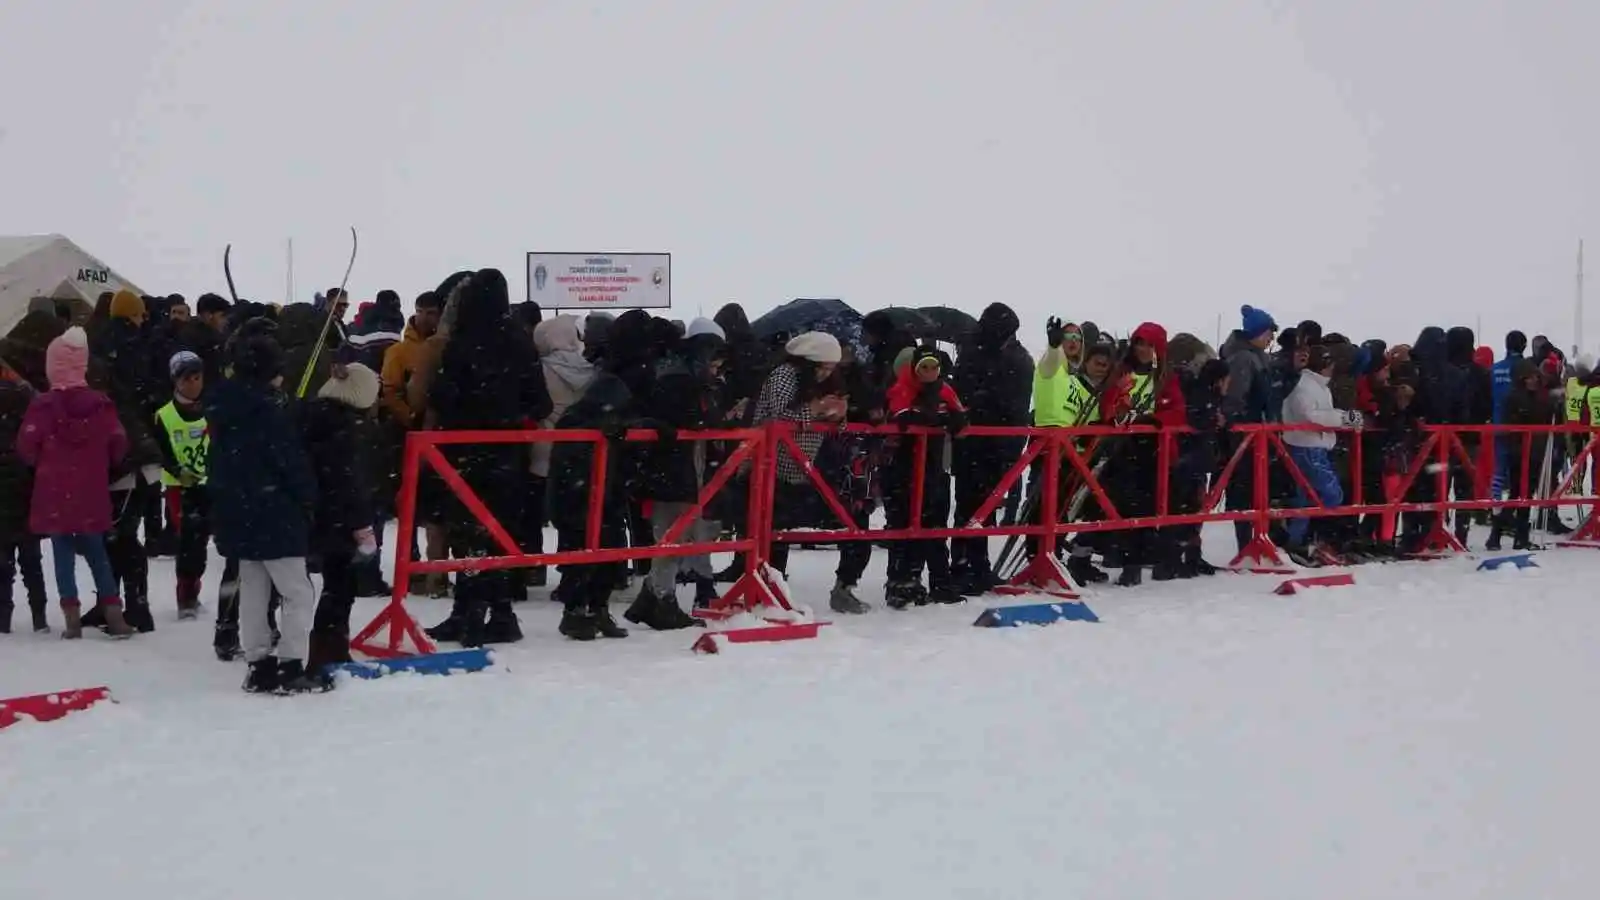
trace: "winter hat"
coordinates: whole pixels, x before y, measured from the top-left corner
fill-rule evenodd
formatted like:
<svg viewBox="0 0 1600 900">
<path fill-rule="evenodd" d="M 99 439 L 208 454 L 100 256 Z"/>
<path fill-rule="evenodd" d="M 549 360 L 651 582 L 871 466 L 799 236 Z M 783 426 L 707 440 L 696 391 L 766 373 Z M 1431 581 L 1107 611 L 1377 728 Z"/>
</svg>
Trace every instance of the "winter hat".
<svg viewBox="0 0 1600 900">
<path fill-rule="evenodd" d="M 1491 347 L 1485 346 L 1479 346 L 1474 353 L 1473 360 L 1476 365 L 1483 368 L 1490 368 L 1494 363 L 1494 353 Z"/>
<path fill-rule="evenodd" d="M 1277 326 L 1272 316 L 1267 312 L 1245 304 L 1241 309 L 1242 325 L 1240 330 L 1242 335 L 1248 340 L 1254 340 L 1259 338 L 1263 335 L 1277 330 Z"/>
<path fill-rule="evenodd" d="M 1528 344 L 1528 340 L 1525 334 L 1519 330 L 1513 330 L 1507 334 L 1505 344 L 1508 354 L 1520 355 L 1526 353 Z"/>
<path fill-rule="evenodd" d="M 50 342 L 46 350 L 45 366 L 47 378 L 51 389 L 60 390 L 87 387 L 86 375 L 89 359 L 87 333 L 80 327 L 74 326 Z"/>
<path fill-rule="evenodd" d="M 842 348 L 837 338 L 824 332 L 811 331 L 800 335 L 790 340 L 785 347 L 786 354 L 820 364 L 838 364 L 842 358 Z"/>
<path fill-rule="evenodd" d="M 710 335 L 720 339 L 725 339 L 724 330 L 712 320 L 702 317 L 690 321 L 685 334 L 686 339 L 690 339 L 704 335 Z"/>
<path fill-rule="evenodd" d="M 377 401 L 380 388 L 380 378 L 371 369 L 361 363 L 353 363 L 344 367 L 344 374 L 341 378 L 337 372 L 319 387 L 318 398 L 336 401 L 358 410 L 369 410 Z"/>
<path fill-rule="evenodd" d="M 1168 339 L 1166 330 L 1158 324 L 1150 322 L 1144 322 L 1134 330 L 1131 342 L 1143 342 L 1154 348 L 1157 359 L 1164 359 L 1166 355 L 1168 346 Z"/>
<path fill-rule="evenodd" d="M 201 373 L 205 370 L 201 357 L 191 351 L 183 350 L 173 355 L 169 362 L 169 372 L 172 379 L 177 381 L 189 375 Z"/>
<path fill-rule="evenodd" d="M 144 316 L 147 312 L 145 303 L 140 296 L 124 289 L 118 291 L 114 294 L 109 307 L 110 318 L 130 320 Z"/>
</svg>

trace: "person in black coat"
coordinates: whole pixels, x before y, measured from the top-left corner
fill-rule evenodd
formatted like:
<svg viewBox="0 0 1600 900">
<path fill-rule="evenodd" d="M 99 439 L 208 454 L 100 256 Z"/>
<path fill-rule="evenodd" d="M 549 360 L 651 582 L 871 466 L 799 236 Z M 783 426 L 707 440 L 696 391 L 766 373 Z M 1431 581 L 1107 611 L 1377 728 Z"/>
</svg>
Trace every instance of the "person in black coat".
<svg viewBox="0 0 1600 900">
<path fill-rule="evenodd" d="M 598 429 L 610 440 L 600 511 L 600 548 L 625 548 L 630 503 L 623 477 L 627 469 L 626 448 L 621 442 L 629 428 L 656 428 L 662 440 L 669 445 L 676 439 L 675 429 L 641 416 L 638 404 L 621 377 L 603 370 L 555 424 L 558 429 Z M 549 520 L 558 532 L 558 553 L 585 549 L 589 513 L 594 446 L 591 442 L 565 442 L 553 444 L 548 481 L 547 498 Z M 557 595 L 565 605 L 559 633 L 575 640 L 588 641 L 597 637 L 622 638 L 628 633 L 609 615 L 608 600 L 620 577 L 625 577 L 627 564 L 620 562 L 563 565 Z"/>
<path fill-rule="evenodd" d="M 1472 415 L 1472 384 L 1467 372 L 1454 361 L 1453 356 L 1459 356 L 1461 347 L 1466 347 L 1466 361 L 1469 365 L 1472 347 L 1471 331 L 1455 328 L 1456 337 L 1452 339 L 1442 328 L 1430 327 L 1422 331 L 1412 349 L 1412 357 L 1418 369 L 1418 392 L 1416 400 L 1418 414 L 1427 424 L 1440 425 L 1470 424 Z M 1457 516 L 1456 538 L 1464 544 L 1467 536 L 1468 516 Z M 1458 493 L 1464 489 L 1467 496 L 1471 495 L 1470 479 L 1463 483 L 1458 472 L 1456 484 Z M 1458 348 L 1453 355 L 1452 346 Z"/>
<path fill-rule="evenodd" d="M 771 355 L 756 336 L 745 312 L 739 304 L 729 303 L 719 310 L 713 320 L 722 330 L 727 346 L 725 363 L 721 372 L 724 385 L 722 402 L 725 409 L 738 411 L 742 414 L 732 417 L 740 424 L 748 423 L 756 401 L 770 368 Z"/>
<path fill-rule="evenodd" d="M 527 332 L 511 323 L 509 293 L 504 275 L 497 269 L 482 269 L 472 275 L 459 289 L 455 321 L 429 392 L 429 408 L 441 430 L 513 430 L 525 428 L 549 415 L 552 406 L 536 351 Z M 454 587 L 454 603 L 449 618 L 428 631 L 435 640 L 458 641 L 466 646 L 519 641 L 523 634 L 510 604 L 517 585 L 506 570 L 459 572 Z M 526 447 L 512 444 L 467 444 L 445 451 L 448 458 L 501 526 L 514 527 L 521 518 L 529 467 Z M 451 553 L 458 558 L 505 555 L 482 522 L 459 502 L 449 502 L 444 516 Z"/>
<path fill-rule="evenodd" d="M 1548 426 L 1558 413 L 1537 364 L 1529 359 L 1520 359 L 1513 367 L 1512 382 L 1504 403 L 1504 425 Z M 1507 435 L 1508 457 L 1507 485 L 1509 499 L 1524 500 L 1537 492 L 1548 438 L 1536 433 Z M 1531 541 L 1531 510 L 1527 506 L 1515 510 L 1503 509 L 1494 518 L 1486 550 L 1499 551 L 1503 534 L 1512 533 L 1515 550 L 1522 551 L 1542 549 Z M 1525 471 L 1527 487 L 1523 489 Z"/>
<path fill-rule="evenodd" d="M 375 558 L 374 507 L 368 457 L 373 441 L 373 425 L 369 414 L 377 401 L 380 384 L 377 374 L 359 362 L 337 372 L 319 389 L 318 397 L 303 409 L 305 442 L 318 487 L 309 542 L 320 557 L 323 583 L 310 634 L 307 669 L 315 673 L 325 666 L 349 661 L 350 612 L 357 594 L 358 571 L 364 561 Z"/>
<path fill-rule="evenodd" d="M 206 394 L 205 410 L 211 437 L 207 475 L 214 537 L 219 553 L 239 563 L 238 613 L 240 637 L 250 672 L 243 688 L 249 692 L 298 692 L 326 687 L 326 683 L 305 669 L 314 602 L 311 582 L 306 570 L 311 516 L 317 501 L 317 484 L 300 435 L 283 403 L 284 355 L 266 328 L 243 335 L 231 348 L 232 375 Z M 273 589 L 281 595 L 280 632 L 275 649 L 269 611 Z"/>
<path fill-rule="evenodd" d="M 721 329 L 708 319 L 696 318 L 676 350 L 659 361 L 652 392 L 643 405 L 650 418 L 680 431 L 726 427 L 719 404 L 718 376 L 724 361 L 725 343 Z M 655 540 L 660 541 L 678 518 L 691 509 L 704 485 L 714 476 L 721 462 L 721 442 L 681 441 L 658 444 L 643 451 L 641 489 L 637 494 L 651 502 L 650 518 Z M 661 631 L 693 626 L 697 621 L 683 612 L 674 595 L 680 573 L 696 584 L 696 606 L 707 606 L 716 596 L 709 554 L 690 556 L 655 559 L 637 599 L 624 615 L 629 621 Z M 713 541 L 720 531 L 714 516 L 702 513 L 679 542 L 698 543 Z"/>
<path fill-rule="evenodd" d="M 34 395 L 32 387 L 0 360 L 0 634 L 10 633 L 14 598 L 14 580 L 20 567 L 36 632 L 49 632 L 46 613 L 48 601 L 43 573 L 40 538 L 29 531 L 29 514 L 33 487 L 32 470 L 16 455 L 16 441 L 25 415 Z"/>
<path fill-rule="evenodd" d="M 1208 479 L 1217 469 L 1221 435 L 1225 424 L 1224 406 L 1230 385 L 1230 365 L 1222 359 L 1207 360 L 1194 374 L 1184 369 L 1180 374 L 1187 426 L 1193 432 L 1175 438 L 1176 457 L 1168 487 L 1168 509 L 1170 516 L 1199 513 Z M 1152 570 L 1152 580 L 1161 581 L 1215 574 L 1215 568 L 1203 559 L 1199 525 L 1164 526 L 1156 531 L 1156 557 Z"/>
<path fill-rule="evenodd" d="M 154 621 L 149 608 L 147 551 L 138 534 L 148 511 L 158 508 L 161 496 L 159 479 L 163 457 L 154 430 L 154 412 L 166 402 L 168 380 L 153 377 L 150 344 L 144 329 L 146 310 L 143 299 L 126 290 L 115 293 L 107 306 L 108 318 L 102 328 L 90 334 L 91 361 L 88 376 L 90 386 L 105 393 L 112 400 L 129 442 L 129 450 L 119 467 L 110 475 L 114 521 L 106 543 L 114 573 L 121 584 L 126 621 L 143 634 L 154 630 Z M 94 628 L 100 624 L 98 608 L 84 615 L 83 625 Z M 146 533 L 148 539 L 159 539 L 159 527 Z"/>
<path fill-rule="evenodd" d="M 1030 408 L 1035 367 L 1032 358 L 1016 338 L 1021 323 L 1014 311 L 1002 303 L 993 303 L 982 312 L 973 344 L 960 355 L 953 373 L 953 386 L 967 407 L 970 424 L 978 426 L 1026 427 L 1031 424 Z M 954 442 L 955 518 L 957 527 L 964 527 L 1024 451 L 1026 437 L 968 437 Z M 992 570 L 986 538 L 959 538 L 951 541 L 952 579 L 957 589 L 969 597 L 986 593 L 999 583 Z M 982 524 L 993 525 L 993 515 Z"/>
</svg>

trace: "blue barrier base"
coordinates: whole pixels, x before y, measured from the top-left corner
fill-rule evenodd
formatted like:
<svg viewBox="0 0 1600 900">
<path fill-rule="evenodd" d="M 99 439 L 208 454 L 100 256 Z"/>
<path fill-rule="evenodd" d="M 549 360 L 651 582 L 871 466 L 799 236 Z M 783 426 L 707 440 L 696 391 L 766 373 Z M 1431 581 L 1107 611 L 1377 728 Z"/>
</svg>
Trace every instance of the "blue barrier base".
<svg viewBox="0 0 1600 900">
<path fill-rule="evenodd" d="M 1529 553 L 1520 554 L 1484 559 L 1477 568 L 1478 571 L 1495 571 L 1506 565 L 1512 565 L 1518 569 L 1535 568 L 1539 567 L 1533 558 L 1533 554 Z"/>
<path fill-rule="evenodd" d="M 491 664 L 490 652 L 486 649 L 478 648 L 380 660 L 369 660 L 329 666 L 329 672 L 344 672 L 359 679 L 373 679 L 397 672 L 410 672 L 419 674 L 444 675 L 481 671 Z"/>
<path fill-rule="evenodd" d="M 985 609 L 974 623 L 975 627 L 1013 627 L 1023 624 L 1045 625 L 1060 621 L 1099 622 L 1098 616 L 1083 602 L 1056 602 L 1035 604 L 995 607 Z"/>
</svg>

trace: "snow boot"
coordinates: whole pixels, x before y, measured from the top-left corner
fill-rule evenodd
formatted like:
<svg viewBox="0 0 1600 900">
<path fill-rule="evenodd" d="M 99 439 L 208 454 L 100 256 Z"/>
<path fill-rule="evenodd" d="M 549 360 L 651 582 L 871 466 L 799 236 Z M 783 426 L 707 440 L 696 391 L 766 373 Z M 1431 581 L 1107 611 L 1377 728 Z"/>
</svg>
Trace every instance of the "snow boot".
<svg viewBox="0 0 1600 900">
<path fill-rule="evenodd" d="M 33 631 L 38 634 L 49 634 L 51 629 L 48 620 L 45 602 L 34 602 L 30 599 L 30 609 L 32 616 Z"/>
<path fill-rule="evenodd" d="M 704 626 L 704 622 L 685 613 L 679 605 L 675 596 L 657 596 L 647 583 L 634 602 L 624 614 L 624 618 L 637 625 L 644 625 L 656 631 L 677 630 L 691 627 Z"/>
<path fill-rule="evenodd" d="M 694 608 L 699 609 L 707 609 L 720 598 L 714 580 L 707 578 L 698 578 L 694 580 L 695 587 Z"/>
<path fill-rule="evenodd" d="M 610 611 L 608 603 L 603 603 L 591 611 L 595 630 L 600 637 L 611 639 L 619 639 L 628 637 L 628 631 L 617 623 Z"/>
<path fill-rule="evenodd" d="M 154 620 L 146 598 L 133 599 L 128 597 L 120 606 L 119 612 L 126 622 L 140 633 L 152 633 L 155 629 Z M 109 614 L 104 619 L 109 626 Z"/>
<path fill-rule="evenodd" d="M 1131 565 L 1126 565 L 1121 570 L 1115 585 L 1122 587 L 1136 587 L 1142 585 L 1142 571 L 1139 566 Z"/>
<path fill-rule="evenodd" d="M 124 610 L 118 598 L 113 597 L 104 599 L 100 604 L 105 622 L 103 631 L 114 639 L 125 639 L 132 636 L 135 632 L 134 628 L 125 618 Z"/>
<path fill-rule="evenodd" d="M 1516 527 L 1513 549 L 1517 551 L 1528 552 L 1535 552 L 1544 550 L 1545 548 L 1531 540 L 1531 528 L 1527 522 L 1519 522 Z"/>
<path fill-rule="evenodd" d="M 1322 564 L 1314 555 L 1310 547 L 1300 546 L 1283 546 L 1283 551 L 1295 565 L 1304 568 L 1320 568 Z"/>
<path fill-rule="evenodd" d="M 201 582 L 199 578 L 179 578 L 177 585 L 177 607 L 179 620 L 192 620 L 198 618 L 201 606 L 200 600 Z"/>
<path fill-rule="evenodd" d="M 886 585 L 885 592 L 886 603 L 893 610 L 903 610 L 916 603 L 918 583 L 903 581 L 891 581 Z"/>
<path fill-rule="evenodd" d="M 931 594 L 927 587 L 919 580 L 911 583 L 912 592 L 914 597 L 913 602 L 916 606 L 925 606 L 929 604 L 931 600 Z"/>
<path fill-rule="evenodd" d="M 830 609 L 837 613 L 851 615 L 865 614 L 872 608 L 854 593 L 854 586 L 841 583 L 836 583 L 830 593 L 829 601 Z"/>
<path fill-rule="evenodd" d="M 280 668 L 278 658 L 271 656 L 267 656 L 248 663 L 247 676 L 241 687 L 247 693 L 263 694 L 275 692 L 278 686 Z"/>
<path fill-rule="evenodd" d="M 464 605 L 458 601 L 453 604 L 451 611 L 446 619 L 435 625 L 424 629 L 429 638 L 437 642 L 453 643 L 459 641 L 464 630 L 465 617 L 463 613 Z"/>
<path fill-rule="evenodd" d="M 1151 579 L 1156 582 L 1166 582 L 1177 580 L 1181 577 L 1179 567 L 1167 561 L 1162 561 L 1152 566 Z"/>
<path fill-rule="evenodd" d="M 1110 580 L 1107 573 L 1095 566 L 1090 556 L 1073 555 L 1068 558 L 1066 569 L 1070 577 L 1082 587 L 1086 587 L 1095 584 L 1103 584 Z"/>
<path fill-rule="evenodd" d="M 558 628 L 559 633 L 570 639 L 580 641 L 594 641 L 598 635 L 598 625 L 594 611 L 581 606 L 568 606 L 564 612 Z"/>
<path fill-rule="evenodd" d="M 1207 577 L 1216 575 L 1218 571 L 1216 567 L 1204 559 L 1201 546 L 1196 544 L 1185 547 L 1182 558 L 1182 567 L 1193 575 Z"/>
<path fill-rule="evenodd" d="M 1492 552 L 1499 552 L 1502 548 L 1504 534 L 1508 531 L 1506 517 L 1502 514 L 1494 517 L 1491 523 L 1491 532 L 1485 543 L 1485 550 Z"/>
<path fill-rule="evenodd" d="M 484 644 L 516 643 L 524 639 L 518 618 L 508 602 L 499 602 L 491 605 L 487 622 L 484 629 Z"/>
<path fill-rule="evenodd" d="M 983 596 L 1002 584 L 988 565 L 978 567 L 970 568 L 960 576 L 954 579 L 955 588 L 964 596 L 969 597 Z"/>
<path fill-rule="evenodd" d="M 324 692 L 331 690 L 334 686 L 332 677 L 325 672 L 308 671 L 300 660 L 280 660 L 277 665 L 276 682 L 272 692 L 278 695 L 287 695 Z"/>
<path fill-rule="evenodd" d="M 952 584 L 941 584 L 933 587 L 929 592 L 929 602 L 941 605 L 957 605 L 965 602 L 967 598 Z"/>
<path fill-rule="evenodd" d="M 62 599 L 61 604 L 65 623 L 61 638 L 68 640 L 76 640 L 82 638 L 83 625 L 81 611 L 81 605 L 77 599 Z"/>
</svg>

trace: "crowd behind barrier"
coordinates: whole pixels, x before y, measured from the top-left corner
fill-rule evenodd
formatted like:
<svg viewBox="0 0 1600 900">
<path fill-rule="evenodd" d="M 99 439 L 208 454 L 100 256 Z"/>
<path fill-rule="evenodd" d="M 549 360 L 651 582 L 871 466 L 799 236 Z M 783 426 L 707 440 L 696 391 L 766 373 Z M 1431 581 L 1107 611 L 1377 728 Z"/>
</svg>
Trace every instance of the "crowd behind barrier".
<svg viewBox="0 0 1600 900">
<path fill-rule="evenodd" d="M 534 304 L 513 305 L 502 273 L 458 271 L 402 312 L 398 294 L 383 290 L 347 324 L 350 298 L 341 287 L 283 307 L 205 294 L 191 310 L 183 298 L 106 294 L 82 328 L 46 299 L 0 342 L 0 629 L 10 630 L 18 572 L 37 631 L 51 631 L 40 546 L 53 543 L 63 636 L 129 636 L 155 629 L 148 558 L 175 557 L 177 617 L 197 618 L 213 542 L 223 563 L 212 643 L 219 660 L 246 659 L 250 692 L 326 690 L 328 666 L 349 660 L 352 644 L 378 656 L 454 642 L 470 648 L 522 639 L 516 605 L 547 591 L 563 607 L 559 633 L 580 642 L 628 636 L 610 610 L 614 593 L 633 592 L 621 619 L 656 631 L 694 628 L 749 610 L 791 619 L 824 597 L 790 599 L 786 576 L 796 548 L 833 543 L 838 560 L 825 608 L 839 616 L 871 612 L 862 581 L 875 552 L 887 556 L 881 602 L 894 611 L 1026 588 L 1065 594 L 1113 580 L 1121 587 L 1215 574 L 1200 527 L 1231 523 L 1237 569 L 1273 571 L 1434 555 L 1472 543 L 1533 549 L 1535 532 L 1570 533 L 1556 510 L 1579 505 L 1584 546 L 1596 536 L 1582 487 L 1595 465 L 1591 427 L 1600 420 L 1600 376 L 1544 339 L 1510 332 L 1500 360 L 1466 328 L 1424 328 L 1413 345 L 1354 342 L 1309 320 L 1287 330 L 1250 306 L 1220 349 L 1148 321 L 1116 340 L 1089 322 L 1046 321 L 1042 354 L 1025 349 L 1016 311 L 994 302 L 975 317 L 953 308 L 881 309 L 862 316 L 840 301 L 793 301 L 751 322 L 737 304 L 684 324 L 643 312 L 547 316 Z M 405 612 L 405 596 L 449 597 L 450 614 L 424 630 Z M 382 616 L 350 639 L 356 598 L 390 597 Z M 393 585 L 381 567 L 389 525 L 398 525 Z M 92 605 L 75 580 L 80 555 L 94 576 Z"/>
</svg>

